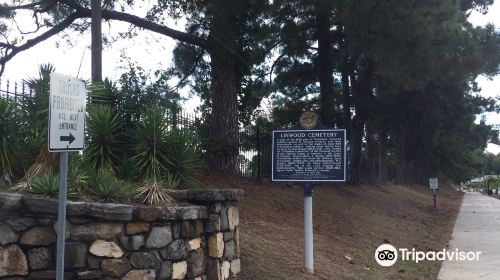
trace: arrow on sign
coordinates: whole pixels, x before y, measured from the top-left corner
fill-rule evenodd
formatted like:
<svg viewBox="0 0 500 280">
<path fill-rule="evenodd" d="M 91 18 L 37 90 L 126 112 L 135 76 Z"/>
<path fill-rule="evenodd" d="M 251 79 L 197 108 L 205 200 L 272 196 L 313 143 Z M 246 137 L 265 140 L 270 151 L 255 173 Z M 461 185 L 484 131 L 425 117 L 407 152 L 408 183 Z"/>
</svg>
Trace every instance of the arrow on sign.
<svg viewBox="0 0 500 280">
<path fill-rule="evenodd" d="M 63 141 L 68 141 L 70 145 L 75 139 L 75 138 L 70 132 L 69 136 L 60 136 L 60 139 L 61 143 Z"/>
</svg>

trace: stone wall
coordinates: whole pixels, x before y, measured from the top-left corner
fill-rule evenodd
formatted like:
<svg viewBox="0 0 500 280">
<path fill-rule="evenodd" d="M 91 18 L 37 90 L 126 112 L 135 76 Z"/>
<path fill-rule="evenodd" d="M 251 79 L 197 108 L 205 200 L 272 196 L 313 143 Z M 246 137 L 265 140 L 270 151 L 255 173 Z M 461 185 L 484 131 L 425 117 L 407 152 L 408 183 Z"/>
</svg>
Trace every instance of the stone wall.
<svg viewBox="0 0 500 280">
<path fill-rule="evenodd" d="M 240 271 L 239 228 L 239 216 L 237 203 L 243 196 L 243 190 L 196 190 L 194 191 L 176 191 L 173 195 L 184 206 L 168 207 L 156 207 L 78 202 L 67 202 L 67 216 L 65 262 L 65 279 L 194 279 L 198 280 L 227 279 L 234 279 Z M 55 279 L 56 257 L 57 200 L 22 195 L 11 193 L 0 193 L 0 279 Z"/>
</svg>

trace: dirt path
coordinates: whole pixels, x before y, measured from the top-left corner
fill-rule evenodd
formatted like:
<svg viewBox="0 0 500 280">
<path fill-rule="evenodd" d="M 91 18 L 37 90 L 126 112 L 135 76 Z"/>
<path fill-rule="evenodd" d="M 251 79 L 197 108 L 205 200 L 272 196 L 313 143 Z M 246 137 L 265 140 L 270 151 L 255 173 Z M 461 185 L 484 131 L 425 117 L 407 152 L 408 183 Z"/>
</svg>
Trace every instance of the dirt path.
<svg viewBox="0 0 500 280">
<path fill-rule="evenodd" d="M 462 251 L 480 251 L 479 260 L 469 261 L 444 261 L 438 277 L 439 280 L 482 279 L 487 280 L 500 279 L 500 200 L 486 196 L 476 192 L 472 193 L 465 193 L 464 199 L 457 220 L 450 243 L 449 249 L 453 250 L 457 248 Z"/>
</svg>

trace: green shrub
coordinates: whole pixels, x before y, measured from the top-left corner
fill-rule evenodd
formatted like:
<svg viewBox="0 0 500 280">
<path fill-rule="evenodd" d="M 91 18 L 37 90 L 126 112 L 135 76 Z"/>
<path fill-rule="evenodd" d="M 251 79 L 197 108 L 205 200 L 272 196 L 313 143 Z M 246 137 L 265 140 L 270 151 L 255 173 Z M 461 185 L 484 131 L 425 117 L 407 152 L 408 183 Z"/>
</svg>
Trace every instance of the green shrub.
<svg viewBox="0 0 500 280">
<path fill-rule="evenodd" d="M 97 172 L 103 170 L 109 172 L 113 172 L 113 166 L 119 161 L 119 157 L 122 146 L 120 140 L 123 136 L 121 133 L 121 125 L 118 113 L 109 107 L 101 106 L 93 106 L 88 109 L 89 115 L 89 119 L 87 125 L 87 131 L 89 138 L 88 146 L 84 153 L 85 163 L 92 167 Z"/>
<path fill-rule="evenodd" d="M 135 196 L 140 200 L 141 204 L 152 205 L 164 205 L 171 206 L 174 202 L 173 198 L 169 195 L 169 191 L 176 188 L 179 184 L 180 180 L 176 177 L 172 175 L 167 175 L 165 180 L 161 181 L 161 182 L 154 180 L 153 181 L 149 180 L 142 185 L 138 188 L 138 194 Z"/>
<path fill-rule="evenodd" d="M 130 159 L 130 158 L 127 154 L 123 154 L 123 155 L 120 160 L 118 165 L 115 168 L 115 173 L 118 178 L 123 180 L 130 181 L 136 181 L 137 179 L 136 165 L 135 165 L 134 161 Z"/>
<path fill-rule="evenodd" d="M 37 195 L 48 197 L 57 198 L 59 189 L 59 177 L 52 173 L 45 173 L 45 174 L 31 178 L 27 185 L 27 191 L 32 194 Z"/>
<path fill-rule="evenodd" d="M 35 176 L 30 179 L 27 185 L 27 191 L 31 194 L 47 197 L 54 198 L 58 198 L 59 186 L 59 176 L 51 172 L 49 172 L 39 176 Z M 68 187 L 67 196 L 70 197 L 74 197 L 75 193 Z"/>
<path fill-rule="evenodd" d="M 108 172 L 104 171 L 100 171 L 92 177 L 89 183 L 90 192 L 94 197 L 105 202 L 109 202 L 128 201 L 134 197 L 135 193 L 135 188 L 132 183 L 117 179 L 114 175 Z"/>
<path fill-rule="evenodd" d="M 79 196 L 83 198 L 88 191 L 89 171 L 84 166 L 82 159 L 79 155 L 75 155 L 70 157 L 68 167 L 68 172 L 67 176 L 68 188 L 75 192 Z"/>
<path fill-rule="evenodd" d="M 12 179 L 14 164 L 14 151 L 18 143 L 16 135 L 16 120 L 18 116 L 15 104 L 0 97 L 0 187 L 9 185 Z"/>
<path fill-rule="evenodd" d="M 176 130 L 169 131 L 165 111 L 158 107 L 154 107 L 147 110 L 140 122 L 137 123 L 133 132 L 135 154 L 133 159 L 136 164 L 136 170 L 139 178 L 142 179 L 157 181 L 168 180 L 170 174 L 176 177 L 180 185 L 193 187 L 199 184 L 194 175 L 195 171 L 200 167 L 200 159 L 196 150 L 197 146 L 197 139 L 193 134 Z"/>
<path fill-rule="evenodd" d="M 195 173 L 201 166 L 201 161 L 199 155 L 196 150 L 197 144 L 195 135 L 189 133 L 175 130 L 169 132 L 165 138 L 165 149 L 168 160 L 166 167 L 169 173 L 179 178 L 179 185 L 190 187 L 195 187 L 199 186 L 199 181 L 194 177 Z"/>
<path fill-rule="evenodd" d="M 135 155 L 132 159 L 136 164 L 136 170 L 139 178 L 155 180 L 166 175 L 167 172 L 166 165 L 169 162 L 165 148 L 165 139 L 168 128 L 168 124 L 165 115 L 165 111 L 156 106 L 147 110 L 139 122 L 137 122 L 133 131 L 134 147 Z"/>
</svg>

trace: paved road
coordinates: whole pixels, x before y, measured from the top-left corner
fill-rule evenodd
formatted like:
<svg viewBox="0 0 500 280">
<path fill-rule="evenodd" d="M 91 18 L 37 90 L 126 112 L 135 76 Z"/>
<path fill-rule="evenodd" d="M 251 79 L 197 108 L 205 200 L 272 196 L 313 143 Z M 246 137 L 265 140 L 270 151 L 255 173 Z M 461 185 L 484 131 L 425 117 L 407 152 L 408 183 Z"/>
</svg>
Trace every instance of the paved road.
<svg viewBox="0 0 500 280">
<path fill-rule="evenodd" d="M 482 195 L 482 194 L 474 192 L 466 192 L 464 198 L 454 229 L 449 248 L 451 250 L 457 248 L 462 251 L 482 251 L 478 261 L 444 261 L 438 276 L 439 280 L 482 279 L 500 279 L 500 200 Z"/>
</svg>

